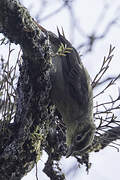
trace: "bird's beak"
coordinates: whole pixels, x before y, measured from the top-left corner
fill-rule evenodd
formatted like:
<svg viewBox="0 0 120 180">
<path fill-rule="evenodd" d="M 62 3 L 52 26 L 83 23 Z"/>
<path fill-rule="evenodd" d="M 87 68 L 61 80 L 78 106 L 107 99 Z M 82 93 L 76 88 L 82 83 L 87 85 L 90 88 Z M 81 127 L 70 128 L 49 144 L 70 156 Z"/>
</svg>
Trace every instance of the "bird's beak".
<svg viewBox="0 0 120 180">
<path fill-rule="evenodd" d="M 73 151 L 73 146 L 71 145 L 68 149 L 66 154 L 66 158 L 67 158 L 72 155 Z"/>
</svg>

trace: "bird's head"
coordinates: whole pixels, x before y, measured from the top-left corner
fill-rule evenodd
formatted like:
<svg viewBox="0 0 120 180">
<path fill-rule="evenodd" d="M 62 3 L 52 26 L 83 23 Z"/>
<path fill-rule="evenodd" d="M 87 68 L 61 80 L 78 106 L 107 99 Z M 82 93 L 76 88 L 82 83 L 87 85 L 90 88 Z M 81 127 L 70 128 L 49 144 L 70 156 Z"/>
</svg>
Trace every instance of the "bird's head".
<svg viewBox="0 0 120 180">
<path fill-rule="evenodd" d="M 81 123 L 79 126 L 76 122 L 76 126 L 74 123 L 74 128 L 72 127 L 68 128 L 67 130 L 66 143 L 67 141 L 68 150 L 66 156 L 67 157 L 68 157 L 73 154 L 80 154 L 87 151 L 85 150 L 91 145 L 94 138 L 95 127 L 94 123 L 90 122 L 92 123 L 86 124 L 88 123 Z"/>
</svg>

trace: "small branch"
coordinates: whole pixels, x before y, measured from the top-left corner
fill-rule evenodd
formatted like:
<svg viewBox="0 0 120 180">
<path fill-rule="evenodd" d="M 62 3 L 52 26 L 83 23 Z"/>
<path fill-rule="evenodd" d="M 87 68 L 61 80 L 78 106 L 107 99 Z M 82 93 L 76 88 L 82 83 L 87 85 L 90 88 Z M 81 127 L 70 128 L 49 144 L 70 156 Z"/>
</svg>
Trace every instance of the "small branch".
<svg viewBox="0 0 120 180">
<path fill-rule="evenodd" d="M 115 76 L 110 76 L 104 79 L 97 84 L 96 84 L 95 88 L 109 81 L 116 79 L 118 76 L 119 75 Z M 119 77 L 120 79 L 120 76 Z"/>
<path fill-rule="evenodd" d="M 38 172 L 37 161 L 36 163 L 36 180 L 40 180 L 38 178 Z"/>
<path fill-rule="evenodd" d="M 96 86 L 103 76 L 108 69 L 109 67 L 109 65 L 113 57 L 113 54 L 112 54 L 115 48 L 114 46 L 113 48 L 111 44 L 110 47 L 109 52 L 107 57 L 104 57 L 104 59 L 101 67 L 99 71 L 96 75 L 92 83 L 92 87 L 94 88 Z"/>
</svg>

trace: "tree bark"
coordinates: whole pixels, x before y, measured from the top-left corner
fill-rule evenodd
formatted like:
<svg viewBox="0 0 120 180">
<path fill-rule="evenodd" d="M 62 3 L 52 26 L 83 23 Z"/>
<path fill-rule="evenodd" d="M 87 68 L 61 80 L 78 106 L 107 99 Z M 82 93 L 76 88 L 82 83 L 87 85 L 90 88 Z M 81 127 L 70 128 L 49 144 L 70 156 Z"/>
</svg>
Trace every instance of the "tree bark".
<svg viewBox="0 0 120 180">
<path fill-rule="evenodd" d="M 23 63 L 20 69 L 20 76 L 18 81 L 17 90 L 17 105 L 15 118 L 13 123 L 11 123 L 3 128 L 2 122 L 0 125 L 0 163 L 0 180 L 17 180 L 21 179 L 24 175 L 32 169 L 35 163 L 39 160 L 41 152 L 40 146 L 42 141 L 46 138 L 46 135 L 48 130 L 47 126 L 50 119 L 49 108 L 50 99 L 49 98 L 49 94 L 51 87 L 50 77 L 49 75 L 50 69 L 49 58 L 48 53 L 49 49 L 47 41 L 47 36 L 41 32 L 39 28 L 32 18 L 31 18 L 27 9 L 20 4 L 19 1 L 11 0 L 0 0 L 0 32 L 4 34 L 10 41 L 20 45 L 22 49 L 23 53 Z M 6 134 L 8 138 L 5 138 Z"/>
</svg>

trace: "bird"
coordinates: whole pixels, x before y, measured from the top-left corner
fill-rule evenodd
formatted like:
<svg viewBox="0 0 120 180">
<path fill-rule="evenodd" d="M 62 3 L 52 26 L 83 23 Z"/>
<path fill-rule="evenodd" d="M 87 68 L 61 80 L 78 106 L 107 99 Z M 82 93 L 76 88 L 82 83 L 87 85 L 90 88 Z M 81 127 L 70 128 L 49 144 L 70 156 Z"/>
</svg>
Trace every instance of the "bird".
<svg viewBox="0 0 120 180">
<path fill-rule="evenodd" d="M 86 151 L 92 143 L 94 138 L 95 130 L 95 126 L 93 118 L 93 93 L 90 76 L 87 71 L 82 62 L 80 56 L 77 51 L 72 45 L 65 37 L 64 33 L 60 33 L 58 28 L 58 36 L 50 31 L 48 31 L 41 26 L 40 25 L 42 31 L 48 34 L 52 50 L 54 55 L 52 57 L 52 63 L 53 67 L 51 71 L 51 82 L 52 80 L 51 98 L 57 109 L 60 113 L 63 119 L 63 121 L 66 127 L 66 142 L 68 149 L 66 155 L 67 159 L 70 155 L 79 154 L 86 152 Z M 59 53 L 61 48 L 65 52 Z"/>
</svg>

